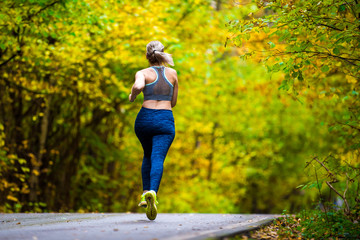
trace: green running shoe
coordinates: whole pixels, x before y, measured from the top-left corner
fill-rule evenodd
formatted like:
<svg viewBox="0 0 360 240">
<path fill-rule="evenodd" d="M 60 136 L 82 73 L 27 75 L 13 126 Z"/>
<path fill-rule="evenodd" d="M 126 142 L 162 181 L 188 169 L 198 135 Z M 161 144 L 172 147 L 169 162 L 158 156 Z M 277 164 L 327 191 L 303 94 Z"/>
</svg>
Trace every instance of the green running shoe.
<svg viewBox="0 0 360 240">
<path fill-rule="evenodd" d="M 147 204 L 146 214 L 149 220 L 155 220 L 155 219 L 157 215 L 157 209 L 156 205 L 158 202 L 156 200 L 156 195 L 155 191 L 151 190 L 145 194 L 145 197 Z"/>
<path fill-rule="evenodd" d="M 147 207 L 147 203 L 145 198 L 145 194 L 144 192 L 141 196 L 141 199 L 139 204 L 137 205 L 140 207 L 146 208 Z"/>
</svg>

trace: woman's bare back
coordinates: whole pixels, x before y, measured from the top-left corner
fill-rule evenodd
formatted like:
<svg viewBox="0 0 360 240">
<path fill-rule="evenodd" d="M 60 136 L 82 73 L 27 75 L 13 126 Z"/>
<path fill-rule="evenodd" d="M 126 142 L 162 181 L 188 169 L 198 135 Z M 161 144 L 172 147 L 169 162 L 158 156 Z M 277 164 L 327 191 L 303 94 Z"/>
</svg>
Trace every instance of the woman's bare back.
<svg viewBox="0 0 360 240">
<path fill-rule="evenodd" d="M 144 100 L 143 104 L 142 106 L 146 108 L 157 109 L 168 109 L 170 110 L 175 106 L 177 98 L 177 80 L 177 73 L 174 69 L 166 67 L 165 69 L 165 73 L 166 77 L 169 81 L 174 87 L 173 99 L 172 101 L 154 100 Z M 149 84 L 155 81 L 157 77 L 156 73 L 155 72 L 152 68 L 148 68 L 141 70 L 145 77 L 145 84 Z"/>
</svg>

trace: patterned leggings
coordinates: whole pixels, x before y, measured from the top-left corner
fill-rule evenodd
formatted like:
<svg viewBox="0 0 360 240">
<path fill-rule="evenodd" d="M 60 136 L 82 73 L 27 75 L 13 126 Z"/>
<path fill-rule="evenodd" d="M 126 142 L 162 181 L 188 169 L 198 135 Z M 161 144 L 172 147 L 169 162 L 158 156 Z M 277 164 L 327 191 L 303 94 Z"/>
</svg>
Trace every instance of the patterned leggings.
<svg viewBox="0 0 360 240">
<path fill-rule="evenodd" d="M 163 172 L 163 164 L 166 156 L 175 136 L 175 128 L 173 114 L 171 110 L 159 109 L 151 109 L 142 107 L 137 116 L 135 123 L 135 133 L 142 145 L 144 154 L 142 165 L 142 174 L 143 190 L 151 190 L 158 191 Z"/>
</svg>

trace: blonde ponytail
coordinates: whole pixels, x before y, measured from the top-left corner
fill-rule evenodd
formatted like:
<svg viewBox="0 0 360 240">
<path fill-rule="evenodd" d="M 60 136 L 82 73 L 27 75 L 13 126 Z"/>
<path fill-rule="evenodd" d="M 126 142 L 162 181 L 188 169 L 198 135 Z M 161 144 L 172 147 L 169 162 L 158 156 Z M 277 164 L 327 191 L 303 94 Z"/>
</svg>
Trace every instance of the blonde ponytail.
<svg viewBox="0 0 360 240">
<path fill-rule="evenodd" d="M 146 49 L 147 49 L 147 53 L 146 56 L 150 64 L 169 65 L 174 66 L 174 63 L 171 54 L 165 53 L 164 50 L 164 46 L 158 41 L 151 41 L 151 42 L 147 44 Z"/>
</svg>

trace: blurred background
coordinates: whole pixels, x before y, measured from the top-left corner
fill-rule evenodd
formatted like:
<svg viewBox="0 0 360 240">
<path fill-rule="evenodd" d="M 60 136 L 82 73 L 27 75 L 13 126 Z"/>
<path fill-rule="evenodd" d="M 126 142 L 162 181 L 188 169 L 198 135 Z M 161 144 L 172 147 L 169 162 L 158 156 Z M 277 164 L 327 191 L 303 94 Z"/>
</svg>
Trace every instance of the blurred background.
<svg viewBox="0 0 360 240">
<path fill-rule="evenodd" d="M 294 96 L 293 89 L 280 87 L 287 75 L 281 72 L 270 73 L 259 58 L 241 59 L 245 46 L 228 41 L 236 29 L 229 29 L 228 22 L 251 19 L 251 13 L 260 9 L 254 1 L 199 0 L 138 1 L 52 0 L 5 0 L 1 2 L 0 23 L 0 212 L 142 212 L 137 206 L 142 190 L 141 175 L 142 149 L 133 130 L 135 118 L 141 106 L 142 95 L 130 104 L 128 98 L 136 71 L 148 67 L 145 48 L 148 41 L 159 40 L 165 45 L 165 52 L 172 54 L 179 79 L 179 93 L 178 104 L 173 110 L 176 127 L 176 136 L 165 161 L 163 178 L 158 195 L 160 212 L 238 213 L 280 213 L 285 209 L 292 212 L 318 205 L 319 190 L 312 185 L 315 178 L 327 174 L 321 166 L 309 167 L 309 163 L 313 158 L 323 159 L 330 155 L 335 159 L 359 162 L 358 146 L 348 150 L 347 146 L 358 142 L 358 129 L 344 136 L 340 128 L 334 129 L 333 123 L 351 117 L 346 111 L 351 106 L 339 91 L 328 92 L 334 84 L 341 89 L 342 84 L 357 86 L 357 79 L 323 71 L 313 83 L 301 89 Z M 259 33 L 250 47 L 259 49 L 268 45 L 265 34 Z M 331 200 L 335 198 L 324 185 L 322 194 Z M 260 17 L 269 13 L 262 11 Z"/>
</svg>

